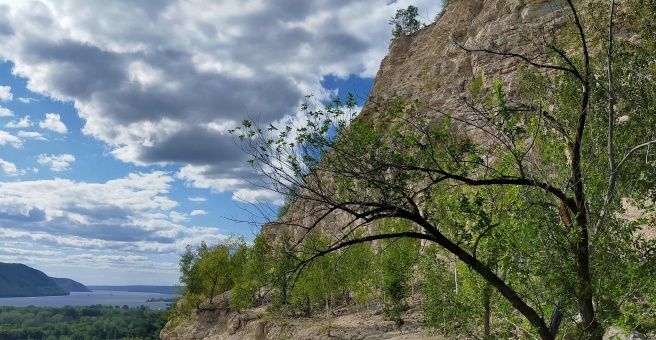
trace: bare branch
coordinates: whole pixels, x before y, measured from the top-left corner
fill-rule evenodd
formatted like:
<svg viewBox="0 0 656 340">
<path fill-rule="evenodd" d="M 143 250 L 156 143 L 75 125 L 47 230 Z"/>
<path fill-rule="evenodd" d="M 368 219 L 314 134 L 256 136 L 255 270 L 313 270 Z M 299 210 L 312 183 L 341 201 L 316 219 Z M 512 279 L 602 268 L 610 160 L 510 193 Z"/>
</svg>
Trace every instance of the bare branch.
<svg viewBox="0 0 656 340">
<path fill-rule="evenodd" d="M 652 140 L 638 145 L 629 150 L 618 164 L 617 163 L 616 171 L 619 171 L 620 168 L 629 157 L 635 152 L 645 147 L 647 147 L 651 145 L 656 144 L 656 140 Z"/>
</svg>

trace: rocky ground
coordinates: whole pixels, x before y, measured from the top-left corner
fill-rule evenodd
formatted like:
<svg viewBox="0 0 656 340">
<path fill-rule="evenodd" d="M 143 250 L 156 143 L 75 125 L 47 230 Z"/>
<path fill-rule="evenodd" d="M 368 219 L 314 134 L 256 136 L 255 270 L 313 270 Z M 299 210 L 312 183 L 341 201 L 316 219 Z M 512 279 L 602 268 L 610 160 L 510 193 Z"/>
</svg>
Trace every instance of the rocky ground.
<svg viewBox="0 0 656 340">
<path fill-rule="evenodd" d="M 325 315 L 321 315 L 311 318 L 281 318 L 268 313 L 264 307 L 238 312 L 230 311 L 226 308 L 224 303 L 216 303 L 211 305 L 206 303 L 197 310 L 186 320 L 172 330 L 169 322 L 161 334 L 161 338 L 167 340 L 208 339 L 223 340 L 254 339 L 258 340 L 271 339 L 305 340 L 320 339 L 399 339 L 412 340 L 445 339 L 440 336 L 431 332 L 425 325 L 416 304 L 411 304 L 410 308 L 403 316 L 404 323 L 399 326 L 394 322 L 385 320 L 379 308 L 373 308 L 373 311 L 362 311 L 358 312 L 349 308 L 342 308 L 334 310 L 329 318 Z"/>
</svg>

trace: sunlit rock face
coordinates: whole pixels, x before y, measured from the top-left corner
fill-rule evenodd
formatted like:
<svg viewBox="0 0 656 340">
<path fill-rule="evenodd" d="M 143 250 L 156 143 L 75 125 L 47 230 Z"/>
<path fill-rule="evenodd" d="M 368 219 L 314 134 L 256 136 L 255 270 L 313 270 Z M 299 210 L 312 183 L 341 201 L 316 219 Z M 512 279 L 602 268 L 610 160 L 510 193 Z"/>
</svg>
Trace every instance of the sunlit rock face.
<svg viewBox="0 0 656 340">
<path fill-rule="evenodd" d="M 463 114 L 468 110 L 464 102 L 470 84 L 476 76 L 482 75 L 486 85 L 492 84 L 494 80 L 502 81 L 510 102 L 516 97 L 519 84 L 518 66 L 523 63 L 517 58 L 503 58 L 491 53 L 466 51 L 465 49 L 485 49 L 537 56 L 543 50 L 545 40 L 549 41 L 567 19 L 562 1 L 535 0 L 454 1 L 439 20 L 425 27 L 413 35 L 396 38 L 391 44 L 388 54 L 382 61 L 370 95 L 358 119 L 381 121 L 388 120 L 384 108 L 387 102 L 398 97 L 410 100 L 418 100 L 421 106 L 416 115 L 437 120 L 443 111 L 455 116 Z M 298 241 L 307 231 L 299 226 L 312 226 L 316 221 L 321 209 L 311 202 L 303 201 L 293 205 L 286 216 L 263 227 L 262 232 L 275 243 L 280 242 L 282 234 L 287 234 L 292 241 Z M 317 228 L 334 237 L 340 236 L 343 226 L 351 220 L 346 213 L 333 213 L 317 223 Z"/>
</svg>

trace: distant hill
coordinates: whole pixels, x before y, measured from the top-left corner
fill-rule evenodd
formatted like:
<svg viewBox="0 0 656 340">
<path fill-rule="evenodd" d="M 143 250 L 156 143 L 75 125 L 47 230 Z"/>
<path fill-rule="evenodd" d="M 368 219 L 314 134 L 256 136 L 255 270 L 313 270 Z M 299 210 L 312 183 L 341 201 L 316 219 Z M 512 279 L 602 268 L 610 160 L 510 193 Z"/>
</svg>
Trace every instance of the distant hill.
<svg viewBox="0 0 656 340">
<path fill-rule="evenodd" d="M 59 286 L 47 275 L 40 271 L 22 264 L 10 263 L 0 263 L 0 297 L 23 297 L 46 296 L 69 295 L 69 292 Z"/>
<path fill-rule="evenodd" d="M 68 292 L 91 292 L 91 290 L 89 289 L 84 285 L 78 282 L 71 279 L 65 278 L 58 278 L 50 277 L 50 279 L 54 281 L 60 288 Z"/>
<path fill-rule="evenodd" d="M 176 286 L 160 286 L 138 285 L 129 285 L 127 286 L 87 286 L 89 289 L 94 290 L 117 291 L 138 292 L 158 293 L 163 294 L 176 294 L 178 287 Z"/>
</svg>

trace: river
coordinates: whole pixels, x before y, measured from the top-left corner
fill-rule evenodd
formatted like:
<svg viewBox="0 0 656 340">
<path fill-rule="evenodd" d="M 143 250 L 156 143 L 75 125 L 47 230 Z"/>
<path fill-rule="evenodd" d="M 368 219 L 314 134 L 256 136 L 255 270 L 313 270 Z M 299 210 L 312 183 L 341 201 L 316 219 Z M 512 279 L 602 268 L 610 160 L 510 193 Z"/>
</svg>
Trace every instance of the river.
<svg viewBox="0 0 656 340">
<path fill-rule="evenodd" d="M 0 305 L 21 307 L 30 306 L 47 307 L 84 306 L 94 305 L 119 306 L 138 307 L 142 305 L 152 309 L 166 309 L 170 302 L 159 301 L 155 302 L 146 302 L 150 299 L 168 299 L 175 298 L 177 295 L 141 292 L 111 291 L 97 290 L 90 292 L 73 292 L 66 296 L 19 297 L 15 298 L 0 298 Z"/>
</svg>

